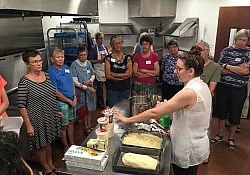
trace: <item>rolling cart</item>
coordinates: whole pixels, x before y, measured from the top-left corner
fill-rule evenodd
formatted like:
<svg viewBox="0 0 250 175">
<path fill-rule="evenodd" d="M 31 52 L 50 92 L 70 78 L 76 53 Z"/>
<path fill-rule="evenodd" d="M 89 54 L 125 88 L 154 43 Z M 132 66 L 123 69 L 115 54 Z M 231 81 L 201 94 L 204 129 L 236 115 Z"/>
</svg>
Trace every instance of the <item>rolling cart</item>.
<svg viewBox="0 0 250 175">
<path fill-rule="evenodd" d="M 88 47 L 87 38 L 87 29 L 83 28 L 79 23 L 79 28 L 67 27 L 62 27 L 67 24 L 61 24 L 61 27 L 57 28 L 50 28 L 47 32 L 48 44 L 50 56 L 52 56 L 52 53 L 55 48 L 63 49 L 64 50 L 65 58 L 65 64 L 70 65 L 73 61 L 77 59 L 77 49 L 79 46 L 83 46 Z"/>
</svg>

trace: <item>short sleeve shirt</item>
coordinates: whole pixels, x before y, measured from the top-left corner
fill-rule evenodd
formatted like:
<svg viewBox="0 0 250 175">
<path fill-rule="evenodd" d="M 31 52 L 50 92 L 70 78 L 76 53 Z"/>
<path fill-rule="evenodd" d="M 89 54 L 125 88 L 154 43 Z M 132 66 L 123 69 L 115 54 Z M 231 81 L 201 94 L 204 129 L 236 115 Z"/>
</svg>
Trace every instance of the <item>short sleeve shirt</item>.
<svg viewBox="0 0 250 175">
<path fill-rule="evenodd" d="M 48 71 L 49 73 L 50 79 L 55 88 L 60 92 L 66 97 L 72 100 L 73 100 L 74 96 L 74 91 L 73 80 L 70 71 L 69 67 L 67 65 L 63 65 L 62 68 L 62 70 L 57 69 L 55 66 L 51 66 Z"/>
<path fill-rule="evenodd" d="M 159 59 L 158 55 L 156 53 L 152 52 L 150 52 L 150 54 L 147 58 L 143 58 L 141 55 L 141 53 L 137 53 L 134 57 L 134 62 L 138 64 L 138 69 L 141 69 L 154 70 L 154 63 L 158 61 Z M 152 84 L 156 83 L 156 77 L 139 77 L 141 78 L 135 77 L 134 80 L 141 83 L 146 84 Z"/>
</svg>

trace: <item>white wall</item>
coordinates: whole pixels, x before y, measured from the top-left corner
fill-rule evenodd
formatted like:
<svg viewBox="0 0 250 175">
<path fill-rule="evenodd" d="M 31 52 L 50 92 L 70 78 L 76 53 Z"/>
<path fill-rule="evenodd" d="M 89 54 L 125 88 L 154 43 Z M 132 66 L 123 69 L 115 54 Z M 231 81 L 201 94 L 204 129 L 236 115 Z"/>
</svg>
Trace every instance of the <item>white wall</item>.
<svg viewBox="0 0 250 175">
<path fill-rule="evenodd" d="M 43 29 L 44 35 L 45 44 L 47 47 L 47 42 L 48 40 L 47 35 L 47 31 L 51 28 L 56 28 L 60 27 L 60 23 L 70 23 L 68 22 L 73 21 L 73 17 L 71 16 L 51 16 L 53 17 L 44 16 L 42 20 Z M 53 34 L 53 32 L 52 30 L 50 34 Z"/>
<path fill-rule="evenodd" d="M 177 0 L 177 12 L 175 22 L 182 22 L 188 17 L 198 17 L 199 19 L 199 23 L 200 23 L 198 40 L 203 40 L 209 43 L 211 48 L 211 55 L 214 55 L 215 46 L 218 21 L 219 12 L 219 8 L 223 6 L 250 6 L 250 1 L 248 0 Z"/>
<path fill-rule="evenodd" d="M 99 20 L 100 23 L 128 23 L 128 0 L 98 0 Z M 61 22 L 62 23 L 67 23 L 74 20 L 72 16 L 53 16 L 51 17 L 43 17 L 43 29 L 45 36 L 45 42 L 47 39 L 47 30 L 50 28 L 59 27 Z M 92 35 L 99 31 L 99 26 L 98 26 L 94 24 L 89 24 L 88 28 Z"/>
<path fill-rule="evenodd" d="M 198 17 L 200 26 L 199 27 L 199 33 L 198 40 L 202 40 L 206 41 L 210 44 L 211 48 L 211 55 L 213 55 L 215 47 L 216 40 L 217 26 L 218 22 L 219 8 L 223 6 L 250 6 L 250 0 L 177 0 L 177 11 L 176 15 L 175 22 L 182 22 L 188 17 Z M 100 23 L 124 23 L 131 22 L 128 18 L 128 0 L 98 0 L 99 12 L 99 19 Z M 66 23 L 72 21 L 72 17 L 65 16 L 63 17 L 44 17 L 43 21 L 44 31 L 45 35 L 47 31 L 49 28 L 58 26 L 62 23 Z M 96 33 L 99 29 L 94 25 L 92 33 Z M 156 19 L 157 25 L 161 19 Z M 139 21 L 135 19 L 133 22 L 137 22 Z M 143 21 L 141 18 L 139 22 Z M 165 21 L 171 21 L 170 19 Z M 92 29 L 91 25 L 89 29 Z M 45 36 L 45 40 L 48 38 Z"/>
<path fill-rule="evenodd" d="M 99 19 L 100 23 L 127 23 L 128 21 L 128 0 L 98 0 Z"/>
</svg>

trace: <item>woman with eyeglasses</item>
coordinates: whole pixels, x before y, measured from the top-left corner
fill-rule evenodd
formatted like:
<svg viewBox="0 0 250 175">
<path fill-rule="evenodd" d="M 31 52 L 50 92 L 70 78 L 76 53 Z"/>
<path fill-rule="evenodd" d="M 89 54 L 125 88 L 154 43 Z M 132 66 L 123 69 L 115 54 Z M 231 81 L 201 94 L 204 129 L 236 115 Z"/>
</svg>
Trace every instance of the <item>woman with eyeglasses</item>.
<svg viewBox="0 0 250 175">
<path fill-rule="evenodd" d="M 122 52 L 122 39 L 119 35 L 115 35 L 110 38 L 110 44 L 112 48 L 112 53 L 111 53 L 106 57 L 105 62 L 105 72 L 107 81 L 108 101 L 110 107 L 112 107 L 120 100 L 124 99 L 128 99 L 130 94 L 130 79 L 132 76 L 132 65 L 131 56 L 127 55 Z"/>
<path fill-rule="evenodd" d="M 75 90 L 73 82 L 72 75 L 68 66 L 68 65 L 64 64 L 65 59 L 64 54 L 64 50 L 56 48 L 52 51 L 52 56 L 51 60 L 53 64 L 48 70 L 49 75 L 52 83 L 56 89 L 57 105 L 59 109 L 59 110 L 62 114 L 61 120 L 62 128 L 61 140 L 63 145 L 63 151 L 66 152 L 72 144 L 73 146 L 74 144 L 74 122 L 76 118 L 76 111 L 75 107 L 77 103 L 77 99 L 76 97 Z"/>
<path fill-rule="evenodd" d="M 18 84 L 17 101 L 19 110 L 24 122 L 26 128 L 28 144 L 30 150 L 34 151 L 37 160 L 44 170 L 43 174 L 55 174 L 57 170 L 53 164 L 52 155 L 51 144 L 56 138 L 61 136 L 61 124 L 60 119 L 58 113 L 58 109 L 56 101 L 56 89 L 51 82 L 49 75 L 42 70 L 42 59 L 39 52 L 35 49 L 28 49 L 22 54 L 22 58 L 24 62 L 29 70 L 28 73 L 21 78 Z"/>
<path fill-rule="evenodd" d="M 78 59 L 73 62 L 70 67 L 70 70 L 72 74 L 73 80 L 75 86 L 77 99 L 78 103 L 77 104 L 77 109 L 78 119 L 82 119 L 84 125 L 84 129 L 83 134 L 87 134 L 88 135 L 93 131 L 93 127 L 91 125 L 91 112 L 95 110 L 96 108 L 95 95 L 96 91 L 93 86 L 93 83 L 95 79 L 94 69 L 93 68 L 90 61 L 87 60 L 87 57 L 88 53 L 87 48 L 81 46 L 79 47 L 78 48 L 77 53 Z"/>
<path fill-rule="evenodd" d="M 208 87 L 200 78 L 200 76 L 203 72 L 204 62 L 200 54 L 201 48 L 193 45 L 192 51 L 179 55 L 176 65 L 175 72 L 180 81 L 184 83 L 184 88 L 181 90 L 169 100 L 158 107 L 150 109 L 144 112 L 128 118 L 125 117 L 118 112 L 117 115 L 120 120 L 125 123 L 131 123 L 150 120 L 148 119 L 156 119 L 163 115 L 173 113 L 173 121 L 170 130 L 170 134 L 172 145 L 172 164 L 175 175 L 197 175 L 198 166 L 209 156 L 209 139 L 207 134 L 207 130 L 209 126 L 211 107 L 211 100 L 212 102 L 211 94 Z"/>
<path fill-rule="evenodd" d="M 157 54 L 156 53 L 151 51 L 151 45 L 153 44 L 153 40 L 151 36 L 149 35 L 143 35 L 140 39 L 140 43 L 142 47 L 142 51 L 135 54 L 134 57 L 133 61 L 134 61 L 133 67 L 134 81 L 134 89 L 133 94 L 136 95 L 142 95 L 157 94 L 156 83 L 156 78 L 159 74 L 160 70 L 159 62 L 159 58 Z"/>
<path fill-rule="evenodd" d="M 218 122 L 217 135 L 211 139 L 211 143 L 216 144 L 223 140 L 223 136 L 225 124 L 226 120 L 228 120 L 230 125 L 229 127 L 228 146 L 229 150 L 236 150 L 235 140 L 234 136 L 238 125 L 240 124 L 240 120 L 243 107 L 245 100 L 247 96 L 247 87 L 249 76 L 250 49 L 247 45 L 249 41 L 250 35 L 250 31 L 246 29 L 242 29 L 236 33 L 234 37 L 234 45 L 223 49 L 220 55 L 220 58 L 218 62 L 221 66 L 221 78 L 216 88 L 215 116 L 218 117 Z"/>
<path fill-rule="evenodd" d="M 94 68 L 96 77 L 96 82 L 97 88 L 96 90 L 97 108 L 104 109 L 105 107 L 106 96 L 104 96 L 106 93 L 106 87 L 105 82 L 106 84 L 105 67 L 105 57 L 107 56 L 109 52 L 107 46 L 104 45 L 104 34 L 101 32 L 97 32 L 95 35 L 96 43 L 91 49 L 88 55 L 88 59 L 92 64 Z"/>
<path fill-rule="evenodd" d="M 170 99 L 178 92 L 184 87 L 183 83 L 179 81 L 178 77 L 177 76 L 174 72 L 178 58 L 178 57 L 182 52 L 179 51 L 179 47 L 177 42 L 174 40 L 172 40 L 167 43 L 168 52 L 170 52 L 164 56 L 162 60 L 161 68 L 162 74 L 162 99 Z"/>
</svg>

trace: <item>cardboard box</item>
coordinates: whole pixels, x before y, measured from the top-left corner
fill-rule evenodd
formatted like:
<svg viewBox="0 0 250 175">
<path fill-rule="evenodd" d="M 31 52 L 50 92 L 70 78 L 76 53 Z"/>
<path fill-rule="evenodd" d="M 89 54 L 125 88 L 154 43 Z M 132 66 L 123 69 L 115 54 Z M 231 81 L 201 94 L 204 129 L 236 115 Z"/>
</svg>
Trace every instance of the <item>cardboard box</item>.
<svg viewBox="0 0 250 175">
<path fill-rule="evenodd" d="M 77 171 L 78 170 L 80 170 L 80 168 L 95 170 L 99 171 L 103 171 L 105 168 L 107 164 L 108 160 L 108 156 L 107 154 L 101 163 L 101 165 L 99 165 L 87 164 L 78 162 L 70 161 L 66 160 L 65 162 L 67 166 L 68 169 L 72 169 L 72 168 Z"/>
<path fill-rule="evenodd" d="M 70 161 L 79 162 L 85 164 L 101 165 L 103 160 L 107 154 L 107 151 L 105 151 L 89 148 L 81 146 L 73 145 L 67 150 L 68 151 L 64 154 L 64 158 L 66 161 Z"/>
</svg>

